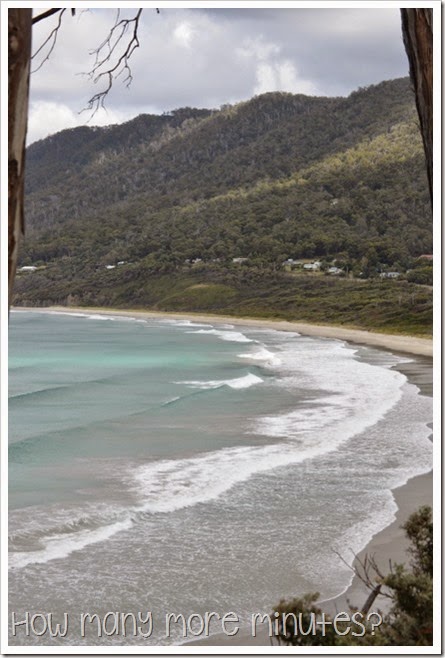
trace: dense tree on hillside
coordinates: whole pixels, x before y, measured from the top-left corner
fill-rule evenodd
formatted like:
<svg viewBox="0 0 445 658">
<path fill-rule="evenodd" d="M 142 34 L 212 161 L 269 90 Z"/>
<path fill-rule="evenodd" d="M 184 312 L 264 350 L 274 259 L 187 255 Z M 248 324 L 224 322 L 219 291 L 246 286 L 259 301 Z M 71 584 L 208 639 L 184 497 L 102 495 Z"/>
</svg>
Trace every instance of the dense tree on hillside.
<svg viewBox="0 0 445 658">
<path fill-rule="evenodd" d="M 86 252 L 95 253 L 98 266 L 120 249 L 122 259 L 136 262 L 149 255 L 174 254 L 178 261 L 249 256 L 279 265 L 287 257 L 336 257 L 339 252 L 347 252 L 350 259 L 361 258 L 373 242 L 382 263 L 402 262 L 407 268 L 409 258 L 431 250 L 431 231 L 420 142 L 414 122 L 414 106 L 407 80 L 401 79 L 363 90 L 346 99 L 309 98 L 279 93 L 262 95 L 236 107 L 230 114 L 189 109 L 169 117 L 142 116 L 123 125 L 105 129 L 81 128 L 65 131 L 31 146 L 28 153 L 27 210 L 29 239 L 23 252 L 22 264 L 38 259 L 49 263 L 58 258 L 53 248 L 57 242 L 60 255 L 68 248 L 71 257 L 85 259 Z M 347 130 L 354 120 L 354 130 Z"/>
<path fill-rule="evenodd" d="M 24 231 L 24 198 L 25 148 L 28 118 L 29 89 L 32 37 L 32 25 L 46 19 L 55 14 L 59 15 L 58 26 L 51 31 L 43 45 L 48 47 L 47 58 L 51 53 L 55 43 L 61 19 L 66 10 L 56 8 L 48 9 L 33 17 L 31 9 L 8 8 L 8 283 L 10 304 L 16 269 L 20 238 Z M 127 81 L 131 81 L 130 57 L 139 44 L 137 36 L 138 24 L 142 9 L 138 9 L 132 19 L 121 19 L 118 11 L 116 21 L 109 34 L 108 38 L 98 47 L 96 61 L 90 74 L 94 82 L 106 80 L 105 88 L 92 96 L 89 102 L 89 107 L 94 110 L 102 104 L 116 77 L 124 71 Z M 123 41 L 129 27 L 133 25 L 133 31 L 127 42 Z M 123 43 L 124 47 L 120 53 L 116 46 Z M 70 13 L 75 14 L 75 8 Z"/>
<path fill-rule="evenodd" d="M 416 125 L 414 100 L 407 78 L 360 89 L 346 98 L 314 98 L 284 93 L 269 93 L 233 107 L 211 112 L 187 108 L 162 117 L 145 115 L 122 125 L 96 129 L 84 127 L 65 131 L 32 145 L 28 151 L 27 188 L 27 233 L 19 264 L 39 267 L 32 275 L 20 272 L 15 287 L 16 303 L 33 305 L 58 304 L 150 306 L 168 310 L 198 310 L 261 315 L 272 311 L 282 317 L 331 322 L 347 322 L 360 326 L 426 333 L 430 332 L 430 290 L 417 291 L 413 282 L 365 285 L 363 279 L 395 270 L 401 273 L 416 269 L 417 257 L 432 250 L 432 231 L 421 138 Z M 287 259 L 320 259 L 323 271 L 308 280 L 300 270 L 286 273 L 284 264 Z M 332 298 L 344 292 L 339 278 L 329 280 L 328 268 L 334 262 L 343 269 L 340 276 L 362 278 L 349 290 L 349 298 L 332 303 Z M 211 292 L 217 286 L 227 286 L 219 301 Z M 190 292 L 185 293 L 181 282 L 189 282 Z M 171 281 L 165 290 L 159 276 Z M 240 265 L 232 259 L 248 258 Z"/>
<path fill-rule="evenodd" d="M 9 14 L 9 159 L 9 256 L 8 263 L 9 287 L 11 292 L 16 268 L 19 238 L 23 228 L 23 189 L 24 155 L 28 101 L 29 65 L 31 38 L 31 25 L 30 10 L 10 9 Z M 168 179 L 176 183 L 181 167 L 187 168 L 201 161 L 204 180 L 207 184 L 207 194 L 209 198 L 233 187 L 237 180 L 235 173 L 226 168 L 223 182 L 217 169 L 224 154 L 232 146 L 231 137 L 227 134 L 226 141 L 217 143 L 200 151 L 185 148 L 177 161 L 173 161 L 173 168 L 167 165 L 160 171 L 147 167 L 136 169 L 131 186 L 117 176 L 113 182 L 113 201 L 117 203 L 124 199 L 133 191 L 132 186 L 143 186 L 147 177 L 153 177 L 160 187 L 160 194 L 170 193 L 174 202 L 174 193 L 161 186 Z M 272 128 L 261 149 L 252 154 L 245 150 L 237 160 L 243 173 L 242 184 L 251 185 L 255 182 L 259 164 L 263 163 L 265 176 L 276 178 L 290 175 L 293 169 L 308 163 L 301 159 L 301 154 L 309 149 L 317 160 L 323 155 L 324 144 L 332 142 L 332 152 L 336 151 L 336 144 L 330 140 L 329 127 L 326 122 L 329 112 L 323 111 L 324 122 L 308 141 L 304 128 L 300 135 L 299 153 L 294 153 L 295 167 L 289 170 L 288 163 L 289 147 L 284 143 L 281 152 L 276 155 L 272 168 L 268 167 L 270 150 L 275 148 L 276 139 Z M 429 85 L 430 77 L 428 62 L 431 57 L 431 48 L 424 47 L 432 37 L 431 21 L 427 14 L 426 26 L 431 30 L 414 30 L 422 19 L 421 10 L 413 10 L 404 23 L 405 38 L 415 55 L 422 48 L 422 54 L 410 68 L 412 77 L 417 76 L 416 92 L 418 96 L 425 88 L 426 84 L 418 74 L 427 70 L 425 79 Z M 137 22 L 140 15 L 140 9 L 132 21 L 123 21 L 124 25 L 134 22 L 134 29 L 127 47 L 115 66 L 111 65 L 104 70 L 93 69 L 93 77 L 108 81 L 104 92 L 100 92 L 91 98 L 93 105 L 101 102 L 115 75 L 122 69 L 132 78 L 128 66 L 128 57 L 139 44 L 137 38 Z M 39 201 L 44 215 L 51 221 L 59 216 L 58 195 L 50 193 Z M 431 123 L 428 118 L 422 124 L 426 150 L 432 139 Z M 82 202 L 72 197 L 70 214 L 77 218 L 83 214 Z M 344 132 L 353 136 L 362 118 L 360 114 L 353 117 Z M 266 97 L 261 115 L 273 126 L 278 117 L 269 111 Z M 35 22 L 59 11 L 59 19 L 65 10 L 51 9 L 32 19 Z M 247 126 L 241 141 L 241 147 L 252 138 L 252 126 Z M 199 187 L 189 193 L 189 203 L 196 202 L 201 196 Z M 167 129 L 159 136 L 163 146 L 170 141 L 170 136 Z M 97 154 L 98 158 L 113 161 L 113 151 Z M 180 128 L 186 133 L 190 126 L 183 121 Z M 215 173 L 219 174 L 220 182 L 218 186 L 213 183 Z M 153 140 L 151 148 L 155 150 L 159 147 L 160 142 Z M 189 185 L 189 179 L 184 174 L 182 182 L 185 186 Z M 289 134 L 293 134 L 294 126 L 289 122 Z M 231 108 L 226 108 L 224 116 L 230 116 Z M 429 103 L 418 99 L 419 107 Z M 315 252 L 309 240 L 308 251 Z M 76 188 L 76 181 L 72 181 L 71 189 Z M 122 21 L 117 20 L 117 29 Z M 292 100 L 294 107 L 298 100 Z M 53 34 L 56 30 L 49 37 L 50 44 Z"/>
</svg>

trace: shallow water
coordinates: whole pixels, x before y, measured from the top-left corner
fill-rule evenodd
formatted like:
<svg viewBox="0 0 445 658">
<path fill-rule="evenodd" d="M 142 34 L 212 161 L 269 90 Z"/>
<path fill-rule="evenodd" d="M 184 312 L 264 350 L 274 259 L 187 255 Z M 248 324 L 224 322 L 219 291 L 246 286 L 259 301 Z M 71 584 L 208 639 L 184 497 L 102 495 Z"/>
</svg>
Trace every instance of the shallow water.
<svg viewBox="0 0 445 658">
<path fill-rule="evenodd" d="M 432 402 L 394 368 L 402 357 L 336 341 L 304 337 L 288 332 L 190 321 L 130 319 L 89 314 L 48 314 L 36 312 L 12 312 L 10 335 L 10 585 L 10 609 L 21 619 L 25 612 L 53 612 L 55 617 L 67 612 L 74 621 L 65 639 L 37 638 L 20 627 L 10 644 L 161 644 L 182 642 L 181 627 L 175 625 L 169 637 L 165 637 L 164 613 L 235 612 L 242 621 L 258 610 L 268 612 L 280 598 L 318 590 L 324 599 L 346 588 L 352 576 L 335 551 L 347 558 L 367 544 L 372 535 L 393 521 L 396 507 L 390 490 L 432 467 L 432 451 L 427 424 L 432 418 Z M 81 638 L 77 621 L 81 613 L 132 612 L 151 610 L 155 614 L 151 637 L 112 635 L 99 637 L 94 626 Z"/>
</svg>

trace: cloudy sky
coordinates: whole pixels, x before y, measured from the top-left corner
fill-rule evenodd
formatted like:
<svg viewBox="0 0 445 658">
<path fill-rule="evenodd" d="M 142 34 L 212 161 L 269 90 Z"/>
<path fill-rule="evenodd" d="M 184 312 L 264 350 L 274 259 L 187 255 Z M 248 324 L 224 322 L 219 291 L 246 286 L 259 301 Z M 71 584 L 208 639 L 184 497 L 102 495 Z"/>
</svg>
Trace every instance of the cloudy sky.
<svg viewBox="0 0 445 658">
<path fill-rule="evenodd" d="M 105 80 L 99 80 L 96 85 L 84 74 L 94 67 L 94 56 L 90 53 L 105 40 L 115 21 L 116 9 L 82 9 L 79 4 L 74 18 L 68 8 L 64 14 L 54 50 L 40 68 L 32 73 L 28 143 L 63 129 L 83 124 L 104 125 L 128 120 L 142 113 L 160 113 L 185 106 L 217 108 L 226 103 L 234 103 L 264 92 L 277 90 L 321 96 L 346 95 L 359 87 L 409 74 L 401 36 L 399 8 L 382 8 L 383 3 L 376 2 L 374 8 L 358 8 L 353 2 L 350 9 L 332 8 L 300 8 L 271 8 L 256 8 L 254 2 L 247 8 L 193 8 L 170 8 L 160 0 L 160 13 L 152 6 L 144 8 L 139 29 L 140 46 L 131 57 L 133 81 L 128 89 L 123 82 L 124 74 L 116 80 L 106 102 L 106 108 L 91 118 L 91 112 L 81 112 L 93 95 L 104 88 Z M 33 51 L 37 51 L 58 22 L 56 17 L 35 24 L 33 34 Z M 33 60 L 33 68 L 37 69 L 46 56 L 48 48 L 44 48 Z M 124 9 L 120 18 L 132 18 L 136 9 Z M 131 37 L 131 26 L 124 38 L 126 45 Z M 35 16 L 45 9 L 34 9 Z M 118 44 L 114 53 L 120 53 Z"/>
</svg>

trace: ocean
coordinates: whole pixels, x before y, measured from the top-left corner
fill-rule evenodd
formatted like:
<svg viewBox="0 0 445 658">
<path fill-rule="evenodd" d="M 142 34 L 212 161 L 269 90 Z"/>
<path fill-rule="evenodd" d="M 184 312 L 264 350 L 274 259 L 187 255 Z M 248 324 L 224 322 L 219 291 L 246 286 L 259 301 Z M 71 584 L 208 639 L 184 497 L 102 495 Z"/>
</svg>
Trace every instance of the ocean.
<svg viewBox="0 0 445 658">
<path fill-rule="evenodd" d="M 270 612 L 278 600 L 317 591 L 324 600 L 346 590 L 353 576 L 338 554 L 348 561 L 369 542 L 372 536 L 394 520 L 397 508 L 390 490 L 432 468 L 432 445 L 429 439 L 433 402 L 395 368 L 409 358 L 346 343 L 264 328 L 185 320 L 128 318 L 83 312 L 74 314 L 16 311 L 11 313 L 9 346 L 9 603 L 14 622 L 34 619 L 33 624 L 16 625 L 11 645 L 174 645 L 191 638 L 205 612 L 234 613 L 241 623 L 248 623 L 253 612 Z M 152 612 L 152 625 L 143 626 L 146 635 L 113 626 L 114 614 L 132 613 L 146 619 Z M 70 625 L 65 637 L 51 637 L 44 624 L 48 614 L 61 623 L 65 612 Z M 183 624 L 172 622 L 166 633 L 165 618 L 169 614 L 197 615 L 185 638 Z M 80 629 L 79 618 L 87 613 L 98 617 Z M 210 631 L 221 631 L 214 617 Z"/>
</svg>

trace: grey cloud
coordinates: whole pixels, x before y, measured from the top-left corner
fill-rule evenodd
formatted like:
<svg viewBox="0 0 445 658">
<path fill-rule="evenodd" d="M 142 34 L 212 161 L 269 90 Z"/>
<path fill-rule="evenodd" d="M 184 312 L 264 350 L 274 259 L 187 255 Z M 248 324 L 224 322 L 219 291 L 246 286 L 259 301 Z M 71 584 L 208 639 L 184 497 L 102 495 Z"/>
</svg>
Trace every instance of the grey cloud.
<svg viewBox="0 0 445 658">
<path fill-rule="evenodd" d="M 134 52 L 131 63 L 134 79 L 129 90 L 117 79 L 106 105 L 121 116 L 131 117 L 135 111 L 161 112 L 187 105 L 199 107 L 217 107 L 224 103 L 248 99 L 260 88 L 270 83 L 272 90 L 284 85 L 291 85 L 290 91 L 320 95 L 346 95 L 358 87 L 408 74 L 408 66 L 401 38 L 399 9 L 247 9 L 186 8 L 182 9 L 162 9 L 160 14 L 147 9 L 143 11 L 140 33 L 140 48 Z M 66 21 L 54 54 L 41 71 L 32 77 L 31 97 L 34 102 L 56 102 L 78 113 L 98 88 L 78 73 L 91 69 L 92 62 L 87 52 L 98 45 L 108 32 L 115 15 L 114 11 L 97 9 L 82 14 L 73 21 Z M 34 36 L 43 35 L 48 26 L 40 25 Z M 126 10 L 128 16 L 136 10 Z"/>
</svg>

